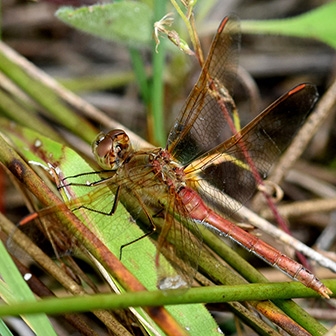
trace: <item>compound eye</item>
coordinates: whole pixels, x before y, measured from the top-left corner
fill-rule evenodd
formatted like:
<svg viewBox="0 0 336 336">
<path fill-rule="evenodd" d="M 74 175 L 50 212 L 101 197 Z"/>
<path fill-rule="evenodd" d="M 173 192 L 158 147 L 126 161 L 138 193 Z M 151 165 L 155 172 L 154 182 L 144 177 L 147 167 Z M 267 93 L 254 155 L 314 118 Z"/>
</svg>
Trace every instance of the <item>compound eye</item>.
<svg viewBox="0 0 336 336">
<path fill-rule="evenodd" d="M 98 163 L 103 169 L 108 170 L 115 170 L 119 168 L 123 163 L 131 151 L 131 147 L 129 138 L 126 133 L 122 130 L 114 130 L 104 134 L 99 134 L 96 139 L 93 143 L 92 147 L 93 153 Z"/>
<path fill-rule="evenodd" d="M 96 155 L 98 155 L 100 157 L 106 157 L 108 154 L 112 149 L 112 145 L 113 143 L 111 138 L 109 137 L 102 137 L 104 138 L 100 138 L 97 142 L 96 140 Z"/>
</svg>

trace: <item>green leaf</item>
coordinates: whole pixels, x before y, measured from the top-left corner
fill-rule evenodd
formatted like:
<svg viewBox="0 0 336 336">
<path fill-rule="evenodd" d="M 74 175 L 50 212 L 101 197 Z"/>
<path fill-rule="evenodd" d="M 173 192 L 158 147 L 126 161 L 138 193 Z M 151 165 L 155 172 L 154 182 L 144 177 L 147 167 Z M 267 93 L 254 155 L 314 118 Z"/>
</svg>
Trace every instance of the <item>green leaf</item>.
<svg viewBox="0 0 336 336">
<path fill-rule="evenodd" d="M 326 4 L 308 12 L 292 18 L 285 19 L 258 21 L 243 21 L 241 25 L 243 33 L 258 34 L 260 33 L 265 34 L 274 34 L 316 39 L 325 43 L 334 48 L 336 48 L 336 25 L 335 21 L 336 13 L 336 1 L 331 2 Z"/>
<path fill-rule="evenodd" d="M 29 304 L 36 299 L 16 267 L 1 241 L 0 242 L 0 273 L 1 277 L 0 286 L 0 297 L 8 304 L 18 303 L 19 302 L 24 304 L 25 301 L 29 301 Z M 37 315 L 32 315 L 22 316 L 22 317 L 35 333 L 37 335 L 56 335 L 48 319 L 45 314 L 39 314 Z M 2 326 L 4 332 L 4 326 Z"/>
<path fill-rule="evenodd" d="M 71 26 L 83 31 L 102 38 L 115 41 L 133 47 L 142 47 L 145 45 L 149 45 L 152 40 L 152 12 L 149 6 L 142 3 L 133 1 L 126 1 L 109 4 L 97 5 L 79 8 L 65 7 L 61 8 L 56 12 L 56 16 L 61 20 Z"/>
</svg>

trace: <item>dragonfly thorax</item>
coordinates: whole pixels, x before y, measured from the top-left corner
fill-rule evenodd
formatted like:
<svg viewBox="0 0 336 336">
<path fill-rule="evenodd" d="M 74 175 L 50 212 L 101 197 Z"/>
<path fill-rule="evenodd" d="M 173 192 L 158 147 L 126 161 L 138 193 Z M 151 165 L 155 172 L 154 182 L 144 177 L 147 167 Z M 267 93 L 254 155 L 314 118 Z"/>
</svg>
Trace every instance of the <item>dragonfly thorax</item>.
<svg viewBox="0 0 336 336">
<path fill-rule="evenodd" d="M 161 149 L 156 155 L 152 157 L 152 166 L 156 176 L 162 180 L 171 190 L 178 192 L 182 187 L 186 186 L 185 178 L 185 174 L 183 168 L 180 163 L 174 160 L 169 152 L 165 149 Z"/>
</svg>

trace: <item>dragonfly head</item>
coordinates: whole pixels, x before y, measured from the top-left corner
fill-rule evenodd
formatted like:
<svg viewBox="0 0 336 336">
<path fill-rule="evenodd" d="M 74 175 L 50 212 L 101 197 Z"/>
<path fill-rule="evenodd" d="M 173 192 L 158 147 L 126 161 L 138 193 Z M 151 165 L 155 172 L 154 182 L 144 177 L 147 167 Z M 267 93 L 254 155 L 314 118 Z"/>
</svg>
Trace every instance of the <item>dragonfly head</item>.
<svg viewBox="0 0 336 336">
<path fill-rule="evenodd" d="M 132 150 L 130 140 L 127 134 L 122 130 L 117 129 L 109 132 L 107 134 L 101 133 L 98 135 L 92 144 L 92 151 L 95 156 L 96 160 L 101 167 L 106 170 L 117 170 L 123 163 L 129 155 Z"/>
</svg>

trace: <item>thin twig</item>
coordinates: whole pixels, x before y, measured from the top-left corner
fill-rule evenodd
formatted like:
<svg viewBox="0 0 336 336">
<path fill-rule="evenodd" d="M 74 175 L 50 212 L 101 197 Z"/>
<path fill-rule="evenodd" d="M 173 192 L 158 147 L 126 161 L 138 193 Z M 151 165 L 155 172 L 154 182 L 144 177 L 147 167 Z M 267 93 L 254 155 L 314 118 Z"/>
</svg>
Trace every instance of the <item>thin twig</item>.
<svg viewBox="0 0 336 336">
<path fill-rule="evenodd" d="M 329 183 L 325 182 L 320 179 L 304 173 L 298 170 L 293 169 L 288 172 L 286 177 L 286 181 L 293 183 L 300 186 L 322 198 L 332 198 L 336 197 L 336 187 L 335 187 Z"/>
<path fill-rule="evenodd" d="M 297 217 L 318 212 L 328 212 L 336 210 L 336 198 L 329 198 L 327 199 L 314 199 L 302 201 L 293 202 L 289 204 L 284 205 L 280 205 L 277 207 L 279 211 L 280 215 L 281 215 L 287 218 L 292 217 Z M 272 214 L 270 210 L 266 209 L 266 210 L 262 211 L 261 216 L 268 219 L 272 218 Z"/>
</svg>

